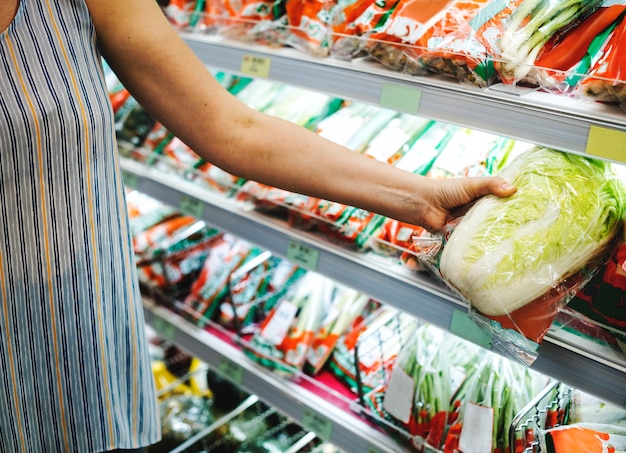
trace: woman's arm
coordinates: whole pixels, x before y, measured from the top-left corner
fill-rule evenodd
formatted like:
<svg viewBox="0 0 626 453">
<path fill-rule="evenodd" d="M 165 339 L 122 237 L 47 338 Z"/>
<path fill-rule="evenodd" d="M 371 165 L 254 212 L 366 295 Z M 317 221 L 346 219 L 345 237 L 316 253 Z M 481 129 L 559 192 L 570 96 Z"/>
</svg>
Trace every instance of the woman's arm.
<svg viewBox="0 0 626 453">
<path fill-rule="evenodd" d="M 302 193 L 359 207 L 433 230 L 441 229 L 453 209 L 465 205 L 479 197 L 490 193 L 506 197 L 515 191 L 500 178 L 466 178 L 441 181 L 418 176 L 357 154 L 295 124 L 257 112 L 242 103 L 221 86 L 173 29 L 154 0 L 86 0 L 97 30 L 98 42 L 104 56 L 121 81 L 142 106 L 200 156 L 230 173 L 295 192 Z"/>
</svg>

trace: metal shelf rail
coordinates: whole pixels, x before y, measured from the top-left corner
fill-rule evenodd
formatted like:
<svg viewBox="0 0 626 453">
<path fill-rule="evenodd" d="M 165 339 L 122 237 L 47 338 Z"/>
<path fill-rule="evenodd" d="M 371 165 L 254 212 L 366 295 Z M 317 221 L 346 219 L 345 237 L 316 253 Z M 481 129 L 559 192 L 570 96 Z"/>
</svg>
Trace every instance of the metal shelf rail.
<svg viewBox="0 0 626 453">
<path fill-rule="evenodd" d="M 414 76 L 393 72 L 374 62 L 362 60 L 344 61 L 332 58 L 315 58 L 291 48 L 274 48 L 258 44 L 228 40 L 218 36 L 193 33 L 182 33 L 183 39 L 208 67 L 245 75 L 264 78 L 326 93 L 342 98 L 357 100 L 433 119 L 489 132 L 573 153 L 590 155 L 619 163 L 626 163 L 626 115 L 616 108 L 598 103 L 578 100 L 566 96 L 500 84 L 484 89 L 467 86 L 450 79 L 438 76 Z M 247 62 L 252 58 L 262 62 L 263 71 L 253 72 Z M 609 151 L 606 144 L 610 142 L 612 146 Z"/>
</svg>

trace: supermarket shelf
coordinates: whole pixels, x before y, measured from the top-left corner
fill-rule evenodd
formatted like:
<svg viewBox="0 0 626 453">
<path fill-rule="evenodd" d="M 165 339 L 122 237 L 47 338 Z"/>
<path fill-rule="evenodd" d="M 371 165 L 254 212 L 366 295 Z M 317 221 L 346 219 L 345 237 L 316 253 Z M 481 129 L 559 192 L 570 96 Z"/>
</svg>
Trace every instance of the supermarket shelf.
<svg viewBox="0 0 626 453">
<path fill-rule="evenodd" d="M 198 185 L 173 175 L 169 175 L 131 160 L 122 158 L 122 167 L 127 186 L 154 197 L 169 205 L 183 209 L 188 199 L 196 200 L 202 208 L 192 214 L 219 229 L 229 232 L 276 254 L 292 259 L 288 249 L 295 244 L 311 251 L 316 258 L 314 270 L 339 282 L 469 340 L 488 347 L 490 343 L 484 344 L 484 338 L 476 337 L 466 323 L 457 323 L 467 312 L 466 306 L 449 292 L 427 277 L 409 271 L 398 265 L 392 265 L 381 257 L 360 254 L 324 241 L 320 236 L 290 228 L 282 221 L 268 217 L 250 209 L 243 209 L 230 200 L 202 189 Z M 550 333 L 540 346 L 539 355 L 532 368 L 579 389 L 621 406 L 626 406 L 626 360 L 620 356 L 609 356 L 591 346 L 587 347 L 580 339 L 574 340 Z"/>
<path fill-rule="evenodd" d="M 176 344 L 190 354 L 197 357 L 247 391 L 256 395 L 267 404 L 275 408 L 305 428 L 317 433 L 319 437 L 348 452 L 391 453 L 408 453 L 409 451 L 392 440 L 380 430 L 364 421 L 358 414 L 337 407 L 334 403 L 288 379 L 282 378 L 253 362 L 237 347 L 186 321 L 178 315 L 163 307 L 157 305 L 149 299 L 144 299 L 144 313 L 147 324 L 153 327 L 160 335 Z"/>
<path fill-rule="evenodd" d="M 361 60 L 345 61 L 329 58 L 315 58 L 291 48 L 274 48 L 252 43 L 245 43 L 224 39 L 219 36 L 183 33 L 182 37 L 207 66 L 229 72 L 250 75 L 247 65 L 243 65 L 244 57 L 257 57 L 269 61 L 261 75 L 272 80 L 327 93 L 339 97 L 366 102 L 442 121 L 456 124 L 579 154 L 586 154 L 590 128 L 594 126 L 626 135 L 626 115 L 615 108 L 598 103 L 579 101 L 566 97 L 530 89 L 498 85 L 485 89 L 470 87 L 449 79 L 436 76 L 420 77 L 393 72 L 374 62 Z M 389 86 L 400 89 L 402 100 L 398 102 L 386 95 Z"/>
</svg>

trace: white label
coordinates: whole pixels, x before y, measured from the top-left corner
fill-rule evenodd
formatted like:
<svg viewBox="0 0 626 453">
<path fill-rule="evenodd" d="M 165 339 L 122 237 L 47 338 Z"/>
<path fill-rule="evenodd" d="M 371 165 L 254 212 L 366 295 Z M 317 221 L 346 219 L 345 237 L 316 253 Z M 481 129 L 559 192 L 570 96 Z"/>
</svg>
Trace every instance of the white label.
<svg viewBox="0 0 626 453">
<path fill-rule="evenodd" d="M 414 398 L 414 383 L 413 378 L 406 373 L 401 367 L 397 366 L 393 370 L 384 396 L 383 405 L 384 410 L 397 419 L 401 421 L 405 424 L 409 422 L 412 407 Z"/>
<path fill-rule="evenodd" d="M 480 406 L 474 403 L 468 403 L 463 419 L 463 426 L 459 441 L 459 449 L 465 453 L 492 453 L 493 408 Z"/>
<path fill-rule="evenodd" d="M 298 308 L 296 305 L 284 299 L 279 305 L 268 323 L 261 332 L 262 337 L 266 339 L 275 345 L 280 345 L 285 337 L 296 315 Z"/>
</svg>

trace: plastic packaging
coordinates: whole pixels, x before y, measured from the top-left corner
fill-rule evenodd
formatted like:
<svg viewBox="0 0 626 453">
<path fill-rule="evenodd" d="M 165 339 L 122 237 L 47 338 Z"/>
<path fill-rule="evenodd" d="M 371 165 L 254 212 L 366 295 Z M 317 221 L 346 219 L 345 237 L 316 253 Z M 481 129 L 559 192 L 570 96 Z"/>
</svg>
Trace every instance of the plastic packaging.
<svg viewBox="0 0 626 453">
<path fill-rule="evenodd" d="M 606 259 L 622 226 L 624 207 L 624 190 L 621 182 L 615 175 L 610 164 L 537 146 L 521 154 L 502 170 L 501 175 L 518 189 L 516 193 L 508 198 L 488 196 L 481 199 L 464 215 L 449 223 L 445 231 L 438 235 L 416 238 L 415 246 L 425 267 L 469 303 L 471 316 L 493 336 L 495 346 L 528 364 L 535 360 L 537 347 L 560 310 L 592 277 Z"/>
</svg>

